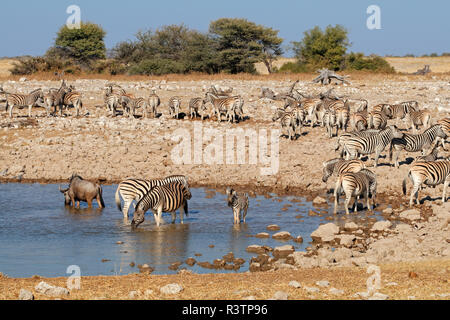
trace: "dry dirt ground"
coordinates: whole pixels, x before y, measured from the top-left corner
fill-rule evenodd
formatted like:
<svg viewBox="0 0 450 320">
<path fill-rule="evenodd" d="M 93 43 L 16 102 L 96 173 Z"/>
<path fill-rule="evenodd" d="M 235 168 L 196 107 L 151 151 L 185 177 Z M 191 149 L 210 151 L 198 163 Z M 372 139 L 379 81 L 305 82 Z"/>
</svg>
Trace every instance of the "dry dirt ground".
<svg viewBox="0 0 450 320">
<path fill-rule="evenodd" d="M 278 102 L 258 98 L 263 86 L 279 92 L 285 92 L 295 78 L 279 78 L 251 77 L 247 79 L 199 77 L 179 77 L 175 80 L 159 80 L 141 79 L 132 81 L 116 78 L 115 82 L 137 97 L 147 97 L 154 86 L 161 99 L 161 105 L 157 111 L 163 115 L 155 119 L 111 117 L 103 105 L 103 89 L 108 80 L 90 79 L 68 79 L 83 95 L 83 116 L 75 118 L 73 109 L 68 110 L 67 116 L 46 118 L 44 108 L 34 108 L 31 120 L 27 116 L 27 110 L 16 110 L 12 120 L 0 106 L 0 178 L 2 182 L 15 181 L 66 182 L 74 171 L 87 179 L 99 180 L 105 183 L 116 183 L 128 177 L 157 178 L 173 174 L 186 174 L 192 186 L 209 186 L 223 188 L 230 185 L 245 191 L 270 191 L 307 195 L 311 200 L 318 195 L 332 201 L 326 190 L 334 186 L 334 179 L 329 179 L 328 186 L 322 182 L 322 162 L 338 156 L 334 149 L 337 137 L 328 139 L 325 128 L 304 127 L 301 135 L 292 141 L 277 135 L 274 141 L 279 143 L 279 152 L 268 158 L 269 163 L 280 165 L 275 174 L 263 175 L 260 168 L 267 167 L 258 155 L 256 165 L 246 156 L 242 164 L 229 164 L 226 159 L 226 134 L 229 129 L 252 130 L 258 134 L 266 134 L 269 141 L 267 153 L 271 153 L 270 133 L 281 127 L 271 119 Z M 297 279 L 306 285 L 312 285 L 314 281 L 326 279 L 336 288 L 345 290 L 345 294 L 338 298 L 348 298 L 364 288 L 367 277 L 366 269 L 346 268 L 331 271 L 325 268 L 315 268 L 310 270 L 286 271 L 253 274 L 152 276 L 143 279 L 141 275 L 105 278 L 101 277 L 83 278 L 83 283 L 89 290 L 71 293 L 71 298 L 127 298 L 130 290 L 152 289 L 155 293 L 148 298 L 161 298 L 157 287 L 165 283 L 175 282 L 186 283 L 184 292 L 176 299 L 216 299 L 243 298 L 251 295 L 261 299 L 270 298 L 278 286 L 288 292 L 291 299 L 312 298 L 301 289 L 295 290 L 287 286 L 288 281 Z M 350 78 L 351 85 L 332 85 L 336 94 L 354 98 L 363 98 L 369 100 L 369 108 L 379 103 L 393 103 L 417 99 L 421 108 L 431 110 L 433 121 L 450 116 L 450 76 L 434 74 L 423 76 L 399 75 L 372 75 L 356 74 Z M 182 112 L 187 113 L 188 100 L 193 97 L 203 97 L 205 90 L 213 84 L 234 87 L 232 91 L 245 97 L 244 112 L 248 119 L 238 124 L 187 118 L 178 120 L 169 118 L 167 103 L 170 97 L 176 95 L 182 97 Z M 440 298 L 429 294 L 448 292 L 448 260 L 435 263 L 429 261 L 384 266 L 387 281 L 399 283 L 382 291 L 391 297 L 405 299 L 409 296 L 420 298 Z M 379 206 L 383 207 L 404 208 L 407 198 L 401 193 L 401 182 L 407 173 L 409 161 L 419 154 L 401 154 L 399 169 L 392 168 L 388 158 L 381 158 L 377 168 L 373 168 L 371 159 L 366 160 L 367 166 L 376 172 L 378 179 Z M 32 80 L 21 82 L 14 79 L 2 82 L 4 90 L 11 92 L 27 92 L 40 87 L 46 92 L 50 87 L 58 87 L 60 82 L 53 80 Z M 0 279 L 0 287 L 12 290 L 0 290 L 0 298 L 16 299 L 19 287 L 31 287 L 37 283 L 37 279 Z M 310 95 L 329 89 L 309 82 L 314 75 L 302 75 L 296 88 Z M 421 191 L 421 199 L 429 195 L 420 211 L 442 195 L 442 185 L 433 189 L 427 188 Z M 192 156 L 185 158 L 185 163 L 177 163 L 181 158 L 174 155 L 186 144 L 180 144 L 180 135 L 188 146 Z M 217 156 L 211 149 L 219 151 L 221 145 L 224 164 L 207 162 Z M 407 276 L 410 270 L 418 270 L 419 277 L 409 280 Z M 195 290 L 211 282 L 218 285 L 207 286 L 212 290 Z M 314 298 L 334 298 L 319 292 Z M 221 278 L 229 279 L 231 285 L 223 286 Z M 265 143 L 257 143 L 256 153 L 260 152 Z M 245 142 L 246 150 L 250 151 L 254 144 Z M 62 284 L 63 279 L 53 279 L 55 283 Z M 246 289 L 249 293 L 234 293 Z M 197 158 L 199 151 L 205 158 Z M 137 278 L 146 280 L 137 283 Z M 199 139 L 198 130 L 203 133 Z"/>
</svg>

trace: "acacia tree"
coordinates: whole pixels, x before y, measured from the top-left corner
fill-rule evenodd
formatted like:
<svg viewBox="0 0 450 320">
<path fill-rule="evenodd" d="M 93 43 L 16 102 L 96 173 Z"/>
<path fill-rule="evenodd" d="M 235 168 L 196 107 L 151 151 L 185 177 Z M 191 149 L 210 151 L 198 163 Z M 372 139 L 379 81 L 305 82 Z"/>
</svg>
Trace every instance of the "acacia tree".
<svg viewBox="0 0 450 320">
<path fill-rule="evenodd" d="M 273 71 L 272 63 L 276 58 L 282 54 L 281 44 L 284 40 L 277 36 L 279 31 L 260 25 L 258 25 L 245 19 L 231 18 L 224 18 L 211 22 L 209 27 L 209 31 L 217 42 L 217 47 L 221 68 L 226 71 L 231 73 L 248 72 L 255 73 L 254 63 L 259 62 L 264 62 L 270 72 Z"/>
</svg>

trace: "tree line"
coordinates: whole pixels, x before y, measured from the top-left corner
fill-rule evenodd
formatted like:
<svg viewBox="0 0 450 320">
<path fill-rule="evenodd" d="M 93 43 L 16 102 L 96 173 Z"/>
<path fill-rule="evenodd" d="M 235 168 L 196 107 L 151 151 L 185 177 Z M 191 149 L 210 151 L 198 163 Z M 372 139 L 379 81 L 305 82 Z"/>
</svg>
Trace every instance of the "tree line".
<svg viewBox="0 0 450 320">
<path fill-rule="evenodd" d="M 57 33 L 54 45 L 42 56 L 24 59 L 17 63 L 11 71 L 14 74 L 27 74 L 50 71 L 72 73 L 83 72 L 140 75 L 157 75 L 173 73 L 187 73 L 198 72 L 211 74 L 218 73 L 256 73 L 255 63 L 260 62 L 264 63 L 270 73 L 279 72 L 312 72 L 319 68 L 328 68 L 336 71 L 349 69 L 394 72 L 393 68 L 382 58 L 377 56 L 366 57 L 361 53 L 347 52 L 350 45 L 347 30 L 340 25 L 326 27 L 324 30 L 318 27 L 305 31 L 300 41 L 291 43 L 291 48 L 295 54 L 296 62 L 283 65 L 279 70 L 274 65 L 274 61 L 285 53 L 282 47 L 283 39 L 279 37 L 277 30 L 241 18 L 221 18 L 210 23 L 208 32 L 201 32 L 193 30 L 182 24 L 164 26 L 155 30 L 148 30 L 136 32 L 135 39 L 117 43 L 113 48 L 107 50 L 104 41 L 106 33 L 101 26 L 91 22 L 81 23 L 80 29 L 71 29 L 64 25 Z"/>
</svg>

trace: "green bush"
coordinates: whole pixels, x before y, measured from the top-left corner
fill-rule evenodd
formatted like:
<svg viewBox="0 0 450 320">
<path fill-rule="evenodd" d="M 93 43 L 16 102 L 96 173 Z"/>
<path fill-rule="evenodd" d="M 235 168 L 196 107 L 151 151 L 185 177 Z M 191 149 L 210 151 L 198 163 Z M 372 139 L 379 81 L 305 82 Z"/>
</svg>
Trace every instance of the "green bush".
<svg viewBox="0 0 450 320">
<path fill-rule="evenodd" d="M 309 72 L 308 68 L 304 65 L 299 64 L 294 62 L 288 62 L 284 64 L 275 72 L 282 73 L 298 73 Z"/>
<path fill-rule="evenodd" d="M 377 72 L 381 72 L 392 73 L 396 71 L 386 60 L 381 57 L 374 55 L 367 57 L 364 56 L 363 53 L 354 53 L 352 52 L 346 56 L 343 65 L 343 69 L 352 70 L 367 70 Z"/>
<path fill-rule="evenodd" d="M 133 65 L 129 70 L 129 74 L 134 75 L 158 75 L 174 73 L 183 73 L 186 71 L 182 63 L 176 61 L 165 59 L 146 59 L 137 64 Z"/>
</svg>

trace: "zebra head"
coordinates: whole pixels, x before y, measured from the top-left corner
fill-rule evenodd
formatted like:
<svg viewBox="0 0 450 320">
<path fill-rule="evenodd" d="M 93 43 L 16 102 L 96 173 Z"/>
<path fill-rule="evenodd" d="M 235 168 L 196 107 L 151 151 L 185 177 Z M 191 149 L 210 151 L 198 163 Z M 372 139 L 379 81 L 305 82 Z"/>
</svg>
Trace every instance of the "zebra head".
<svg viewBox="0 0 450 320">
<path fill-rule="evenodd" d="M 226 190 L 227 198 L 227 202 L 228 206 L 232 207 L 233 200 L 236 195 L 236 191 L 233 189 L 229 187 L 228 186 Z"/>
<path fill-rule="evenodd" d="M 284 114 L 286 112 L 282 109 L 278 108 L 275 113 L 273 117 L 272 116 L 272 121 L 274 122 L 281 118 Z"/>
<path fill-rule="evenodd" d="M 400 131 L 397 127 L 398 126 L 393 125 L 389 125 L 387 128 L 388 131 L 389 129 L 392 133 L 393 138 L 402 138 L 403 136 L 403 132 Z"/>
<path fill-rule="evenodd" d="M 64 198 L 65 205 L 69 205 L 71 204 L 71 200 L 69 194 L 68 195 L 69 191 L 68 193 L 70 187 L 66 188 L 67 189 L 62 189 L 60 185 L 59 187 L 59 191 L 62 193 L 63 193 L 65 200 Z"/>
<path fill-rule="evenodd" d="M 343 159 L 338 158 L 323 162 L 323 174 L 322 181 L 326 183 L 328 179 L 333 173 L 335 164 Z"/>
<path fill-rule="evenodd" d="M 131 224 L 132 229 L 136 229 L 144 220 L 145 214 L 144 205 L 142 201 L 141 202 L 140 200 L 136 206 L 135 210 Z"/>
</svg>

